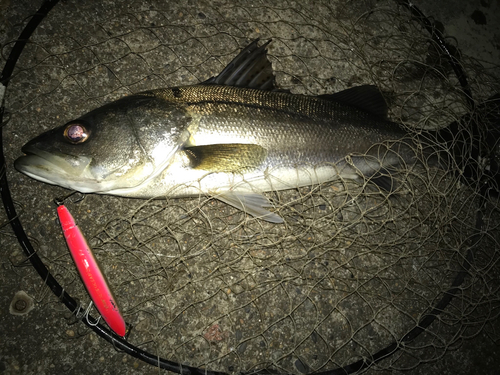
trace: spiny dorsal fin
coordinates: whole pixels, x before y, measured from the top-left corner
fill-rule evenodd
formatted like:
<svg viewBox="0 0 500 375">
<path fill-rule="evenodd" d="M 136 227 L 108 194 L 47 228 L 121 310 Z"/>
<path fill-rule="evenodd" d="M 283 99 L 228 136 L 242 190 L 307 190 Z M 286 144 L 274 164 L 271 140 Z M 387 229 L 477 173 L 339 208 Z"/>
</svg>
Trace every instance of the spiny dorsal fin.
<svg viewBox="0 0 500 375">
<path fill-rule="evenodd" d="M 184 150 L 191 163 L 191 168 L 205 170 L 213 172 L 241 172 L 254 169 L 261 165 L 267 156 L 267 150 L 259 145 L 251 144 L 214 144 L 210 145 L 185 147 Z"/>
<path fill-rule="evenodd" d="M 326 100 L 338 102 L 355 107 L 382 118 L 387 117 L 387 111 L 388 111 L 386 102 L 380 91 L 376 86 L 370 85 L 363 85 L 344 90 L 340 92 L 332 94 L 328 94 L 317 96 L 320 98 Z"/>
<path fill-rule="evenodd" d="M 275 79 L 271 63 L 267 57 L 267 46 L 271 40 L 259 47 L 257 46 L 259 39 L 256 39 L 236 56 L 223 70 L 218 76 L 211 78 L 201 83 L 207 85 L 212 84 L 250 88 L 264 90 L 275 90 Z"/>
</svg>

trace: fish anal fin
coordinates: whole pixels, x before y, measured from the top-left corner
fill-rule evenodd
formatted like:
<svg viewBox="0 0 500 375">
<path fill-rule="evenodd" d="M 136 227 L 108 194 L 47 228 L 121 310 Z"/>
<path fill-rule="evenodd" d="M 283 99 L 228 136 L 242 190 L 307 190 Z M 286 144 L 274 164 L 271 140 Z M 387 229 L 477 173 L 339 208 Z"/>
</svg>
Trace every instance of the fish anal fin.
<svg viewBox="0 0 500 375">
<path fill-rule="evenodd" d="M 378 186 L 380 190 L 389 193 L 396 191 L 397 185 L 394 176 L 397 171 L 397 165 L 398 159 L 393 157 L 392 153 L 384 156 L 380 155 L 376 156 L 372 155 L 351 155 L 349 158 L 349 163 L 353 168 L 355 173 L 367 181 Z"/>
<path fill-rule="evenodd" d="M 369 181 L 376 185 L 382 190 L 388 193 L 391 193 L 395 191 L 397 186 L 395 181 L 392 175 L 388 170 L 382 168 L 369 177 Z"/>
<path fill-rule="evenodd" d="M 260 166 L 264 161 L 267 155 L 267 150 L 261 146 L 253 144 L 213 144 L 208 145 L 185 147 L 184 150 L 191 164 L 191 168 L 205 170 L 212 172 L 225 172 L 229 173 L 233 172 L 237 173 L 252 170 Z"/>
<path fill-rule="evenodd" d="M 216 194 L 213 196 L 220 200 L 257 218 L 273 223 L 283 223 L 283 219 L 275 213 L 269 211 L 264 207 L 271 207 L 272 205 L 268 199 L 264 196 L 256 193 L 248 192 L 243 192 L 230 191 L 222 193 Z"/>
</svg>

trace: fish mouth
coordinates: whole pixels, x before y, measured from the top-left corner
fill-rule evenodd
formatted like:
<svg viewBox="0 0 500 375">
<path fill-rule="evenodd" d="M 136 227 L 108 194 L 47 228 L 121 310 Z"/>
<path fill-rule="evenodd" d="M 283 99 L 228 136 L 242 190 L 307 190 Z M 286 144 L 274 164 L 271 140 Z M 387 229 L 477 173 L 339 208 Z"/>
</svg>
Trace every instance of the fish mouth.
<svg viewBox="0 0 500 375">
<path fill-rule="evenodd" d="M 46 183 L 60 186 L 71 189 L 75 189 L 83 193 L 95 191 L 95 186 L 90 187 L 96 183 L 88 184 L 89 181 L 95 180 L 87 168 L 93 158 L 83 156 L 59 155 L 39 149 L 30 145 L 25 145 L 21 150 L 26 154 L 15 160 L 14 165 L 19 172 L 23 173 L 32 178 Z"/>
</svg>

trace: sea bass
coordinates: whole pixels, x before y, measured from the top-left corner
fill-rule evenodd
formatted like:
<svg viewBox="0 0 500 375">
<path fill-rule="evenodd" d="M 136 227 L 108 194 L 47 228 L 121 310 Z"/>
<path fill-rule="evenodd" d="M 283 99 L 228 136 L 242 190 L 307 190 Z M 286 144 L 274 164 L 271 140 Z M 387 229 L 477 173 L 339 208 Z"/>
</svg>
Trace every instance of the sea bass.
<svg viewBox="0 0 500 375">
<path fill-rule="evenodd" d="M 259 48 L 256 40 L 246 48 L 217 76 L 197 85 L 153 90 L 131 95 L 105 105 L 29 141 L 21 150 L 26 154 L 16 160 L 15 167 L 21 172 L 37 180 L 86 193 L 97 193 L 139 198 L 172 197 L 186 197 L 207 194 L 264 220 L 279 223 L 284 219 L 265 208 L 272 206 L 262 192 L 288 189 L 331 181 L 339 177 L 351 179 L 360 178 L 370 179 L 386 191 L 393 189 L 391 171 L 403 163 L 411 163 L 416 159 L 414 139 L 397 124 L 385 119 L 386 105 L 379 91 L 373 86 L 356 87 L 331 95 L 313 96 L 297 95 L 275 89 L 271 64 L 267 58 L 266 43 Z"/>
</svg>

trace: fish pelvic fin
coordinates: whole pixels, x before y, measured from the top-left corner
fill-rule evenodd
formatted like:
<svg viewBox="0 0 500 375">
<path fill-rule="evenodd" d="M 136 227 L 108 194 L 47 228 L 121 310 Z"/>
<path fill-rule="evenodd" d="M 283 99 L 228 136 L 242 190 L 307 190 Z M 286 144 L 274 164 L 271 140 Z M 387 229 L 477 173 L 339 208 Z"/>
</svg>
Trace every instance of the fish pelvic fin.
<svg viewBox="0 0 500 375">
<path fill-rule="evenodd" d="M 249 192 L 242 192 L 229 191 L 222 193 L 216 194 L 213 196 L 223 202 L 241 210 L 255 217 L 269 222 L 279 224 L 285 220 L 275 213 L 269 211 L 264 207 L 271 207 L 272 205 L 266 197 L 260 194 Z"/>
</svg>

